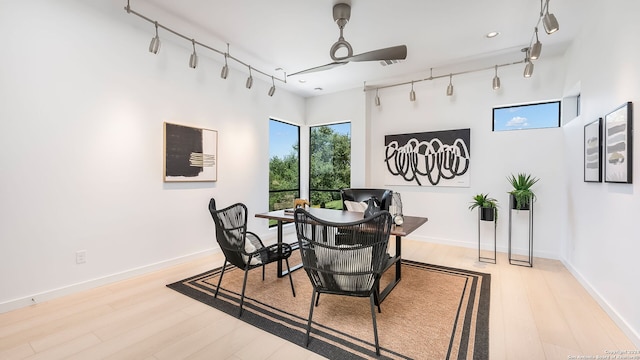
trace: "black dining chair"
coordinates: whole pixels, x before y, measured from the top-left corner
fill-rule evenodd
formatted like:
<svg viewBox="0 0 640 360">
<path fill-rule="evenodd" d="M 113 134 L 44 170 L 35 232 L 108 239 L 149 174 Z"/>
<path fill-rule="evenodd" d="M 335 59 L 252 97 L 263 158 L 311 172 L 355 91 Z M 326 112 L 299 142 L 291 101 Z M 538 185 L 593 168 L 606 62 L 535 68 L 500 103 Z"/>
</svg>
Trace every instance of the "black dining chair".
<svg viewBox="0 0 640 360">
<path fill-rule="evenodd" d="M 376 349 L 376 354 L 380 355 L 375 309 L 375 304 L 380 306 L 377 298 L 380 278 L 387 260 L 386 252 L 392 224 L 392 218 L 389 212 L 383 210 L 368 218 L 348 223 L 335 223 L 323 220 L 302 209 L 296 209 L 294 213 L 295 226 L 303 265 L 313 287 L 305 340 L 305 346 L 308 346 L 314 308 L 321 293 L 357 297 L 369 297 Z"/>
<path fill-rule="evenodd" d="M 347 210 L 347 206 L 345 205 L 345 201 L 364 202 L 368 201 L 371 197 L 375 197 L 380 203 L 380 209 L 388 211 L 391 204 L 393 195 L 393 191 L 388 189 L 359 188 L 346 188 L 340 190 L 341 194 L 342 202 L 343 206 L 343 210 Z"/>
<path fill-rule="evenodd" d="M 280 260 L 285 260 L 293 295 L 295 298 L 295 291 L 288 260 L 292 252 L 290 245 L 285 243 L 266 246 L 256 234 L 247 230 L 247 208 L 243 203 L 238 203 L 219 210 L 216 207 L 215 199 L 211 198 L 209 205 L 209 210 L 215 224 L 216 234 L 216 239 L 225 256 L 225 260 L 214 296 L 216 298 L 228 262 L 244 271 L 244 277 L 238 317 L 242 315 L 245 290 L 247 281 L 248 271 L 255 268 L 262 267 L 262 280 L 265 280 L 265 265 Z"/>
</svg>

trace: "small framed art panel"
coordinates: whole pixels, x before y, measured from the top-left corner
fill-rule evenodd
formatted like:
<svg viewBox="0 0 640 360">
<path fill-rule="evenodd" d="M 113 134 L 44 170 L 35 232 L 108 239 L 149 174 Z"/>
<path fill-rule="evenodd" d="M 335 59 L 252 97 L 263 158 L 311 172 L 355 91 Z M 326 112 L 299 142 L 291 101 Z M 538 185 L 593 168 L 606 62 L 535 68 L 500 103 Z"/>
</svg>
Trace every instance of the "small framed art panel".
<svg viewBox="0 0 640 360">
<path fill-rule="evenodd" d="M 164 122 L 164 153 L 163 180 L 166 182 L 196 182 L 217 181 L 217 131 L 208 129 L 203 129 Z"/>
<path fill-rule="evenodd" d="M 602 162 L 601 158 L 602 140 L 602 117 L 584 126 L 584 182 L 602 182 Z"/>
<path fill-rule="evenodd" d="M 605 182 L 620 183 L 632 183 L 632 132 L 632 103 L 628 102 L 604 116 L 604 139 L 605 143 L 604 148 L 604 170 Z"/>
</svg>

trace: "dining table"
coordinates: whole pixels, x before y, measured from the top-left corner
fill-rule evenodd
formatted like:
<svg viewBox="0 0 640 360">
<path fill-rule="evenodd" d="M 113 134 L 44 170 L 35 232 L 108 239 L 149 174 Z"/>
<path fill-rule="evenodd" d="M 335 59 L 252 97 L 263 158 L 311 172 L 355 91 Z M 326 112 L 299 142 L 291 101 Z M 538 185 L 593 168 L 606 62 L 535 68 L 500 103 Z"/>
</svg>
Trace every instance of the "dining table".
<svg viewBox="0 0 640 360">
<path fill-rule="evenodd" d="M 400 281 L 401 277 L 402 239 L 410 234 L 428 221 L 428 217 L 412 216 L 403 215 L 403 221 L 401 225 L 392 225 L 391 231 L 390 235 L 395 237 L 395 252 L 393 256 L 390 255 L 384 268 L 383 272 L 387 272 L 390 268 L 395 267 L 395 276 L 383 290 L 379 293 L 379 301 L 382 302 Z M 343 210 L 309 207 L 304 210 L 321 219 L 336 223 L 357 221 L 363 218 L 363 213 Z M 277 232 L 277 240 L 278 244 L 283 244 L 283 228 L 285 223 L 294 223 L 294 215 L 292 209 L 284 209 L 255 214 L 255 217 L 272 220 L 276 220 Z M 281 260 L 277 262 L 277 274 L 279 278 L 287 275 L 286 269 L 283 272 L 283 265 Z M 302 264 L 298 264 L 291 267 L 289 271 L 294 271 L 302 267 Z M 297 249 L 299 244 L 293 242 L 292 248 Z"/>
</svg>

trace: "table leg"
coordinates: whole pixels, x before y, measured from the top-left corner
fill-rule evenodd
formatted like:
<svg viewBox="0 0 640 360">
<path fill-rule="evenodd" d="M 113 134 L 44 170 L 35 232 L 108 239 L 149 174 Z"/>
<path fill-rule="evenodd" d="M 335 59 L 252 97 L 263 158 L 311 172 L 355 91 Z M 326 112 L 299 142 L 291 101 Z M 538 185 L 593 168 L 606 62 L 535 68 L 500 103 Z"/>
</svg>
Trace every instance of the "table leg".
<svg viewBox="0 0 640 360">
<path fill-rule="evenodd" d="M 277 236 L 278 252 L 280 253 L 282 252 L 283 234 L 283 223 L 281 220 L 277 220 Z M 277 262 L 277 277 L 279 278 L 284 276 L 287 274 L 283 274 L 283 266 L 282 261 L 280 258 Z"/>
<path fill-rule="evenodd" d="M 394 287 L 398 284 L 401 279 L 401 236 L 396 235 L 395 242 L 396 240 L 396 252 L 394 256 L 390 259 L 385 271 L 389 269 L 393 265 L 395 265 L 395 279 L 388 284 L 385 289 L 380 292 L 378 298 L 378 302 L 381 303 L 389 294 Z"/>
<path fill-rule="evenodd" d="M 278 251 L 280 252 L 282 251 L 283 237 L 283 221 L 279 220 L 277 222 L 277 237 Z M 283 262 L 280 258 L 277 262 L 277 277 L 280 278 L 288 275 L 288 271 L 285 269 L 283 269 Z M 301 263 L 290 267 L 290 271 L 292 272 L 302 267 Z M 295 244 L 289 244 L 292 246 L 292 250 L 298 249 L 297 243 Z"/>
</svg>

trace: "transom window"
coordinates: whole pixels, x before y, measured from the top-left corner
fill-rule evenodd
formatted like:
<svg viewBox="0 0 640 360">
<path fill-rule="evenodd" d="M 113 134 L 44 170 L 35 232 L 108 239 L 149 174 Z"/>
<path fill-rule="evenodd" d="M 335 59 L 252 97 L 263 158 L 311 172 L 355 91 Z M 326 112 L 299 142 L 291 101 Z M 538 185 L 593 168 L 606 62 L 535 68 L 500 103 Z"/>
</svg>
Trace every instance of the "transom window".
<svg viewBox="0 0 640 360">
<path fill-rule="evenodd" d="M 560 101 L 555 101 L 551 102 L 547 102 L 527 104 L 493 108 L 493 131 L 525 130 L 528 129 L 554 128 L 560 127 Z"/>
</svg>

